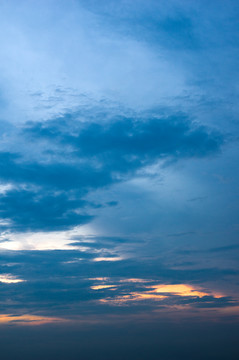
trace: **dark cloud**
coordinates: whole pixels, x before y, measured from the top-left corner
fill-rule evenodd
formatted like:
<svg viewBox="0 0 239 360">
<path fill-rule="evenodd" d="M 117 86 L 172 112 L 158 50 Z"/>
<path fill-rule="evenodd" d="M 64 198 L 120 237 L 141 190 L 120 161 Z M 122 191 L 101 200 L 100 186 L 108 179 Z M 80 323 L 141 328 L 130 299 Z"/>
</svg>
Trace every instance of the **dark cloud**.
<svg viewBox="0 0 239 360">
<path fill-rule="evenodd" d="M 102 119 L 95 119 L 95 122 L 90 122 L 84 123 L 77 121 L 77 113 L 74 119 L 72 115 L 56 121 L 34 124 L 30 124 L 25 131 L 36 139 L 41 140 L 49 139 L 49 140 L 70 146 L 81 159 L 88 158 L 91 160 L 95 157 L 100 164 L 107 167 L 108 171 L 128 172 L 130 168 L 136 169 L 149 164 L 159 159 L 170 157 L 180 158 L 187 157 L 201 157 L 206 156 L 217 151 L 222 143 L 222 138 L 220 134 L 213 132 L 202 126 L 198 126 L 184 115 L 180 114 L 162 118 L 151 114 L 147 114 L 142 118 L 136 116 L 132 118 L 123 117 L 113 118 L 106 122 Z"/>
<path fill-rule="evenodd" d="M 2 219 L 10 219 L 12 228 L 16 231 L 37 230 L 47 231 L 59 229 L 65 229 L 88 222 L 92 218 L 89 214 L 90 208 L 118 205 L 115 201 L 104 204 L 88 203 L 82 199 L 91 191 L 108 186 L 133 175 L 142 168 L 159 161 L 174 159 L 209 156 L 219 150 L 223 140 L 219 134 L 197 125 L 181 114 L 174 116 L 163 118 L 150 114 L 139 117 L 130 118 L 119 116 L 106 121 L 101 118 L 96 118 L 94 122 L 85 122 L 79 121 L 79 113 L 76 112 L 55 120 L 39 123 L 31 123 L 21 130 L 21 143 L 26 142 L 30 148 L 25 148 L 25 153 L 18 153 L 0 152 L 0 165 L 1 169 L 0 178 L 3 183 L 12 183 L 15 187 L 0 197 L 0 209 Z"/>
<path fill-rule="evenodd" d="M 79 208 L 82 213 L 85 206 L 85 202 L 79 199 L 71 199 L 69 195 L 64 193 L 62 194 L 54 194 L 44 191 L 37 192 L 24 190 L 12 190 L 1 197 L 0 202 L 1 217 L 4 219 L 10 219 L 12 223 L 10 225 L 11 228 L 16 231 L 26 231 L 34 229 L 39 231 L 64 230 L 90 221 L 92 217 L 88 215 L 80 214 L 76 212 Z"/>
</svg>

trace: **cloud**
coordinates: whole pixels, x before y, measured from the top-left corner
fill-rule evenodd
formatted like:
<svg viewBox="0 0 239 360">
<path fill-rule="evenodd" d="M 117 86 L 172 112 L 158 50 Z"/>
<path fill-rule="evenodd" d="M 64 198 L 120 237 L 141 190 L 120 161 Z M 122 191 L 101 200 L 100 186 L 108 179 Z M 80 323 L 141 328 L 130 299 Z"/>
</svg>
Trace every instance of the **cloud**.
<svg viewBox="0 0 239 360">
<path fill-rule="evenodd" d="M 17 277 L 10 274 L 1 274 L 0 277 L 0 283 L 13 284 L 20 283 L 24 281 L 25 281 L 25 280 L 17 278 Z"/>
<path fill-rule="evenodd" d="M 17 190 L 13 191 L 9 191 L 6 195 L 1 197 L 0 202 L 1 216 L 4 218 L 11 219 L 11 223 L 6 226 L 15 231 L 28 231 L 33 229 L 36 231 L 45 230 L 43 231 L 64 230 L 74 226 L 83 224 L 90 221 L 92 217 L 88 215 L 83 215 L 76 212 L 79 207 L 82 212 L 82 202 L 79 200 L 72 200 L 65 194 L 55 195 L 45 191 L 38 193 L 33 191 L 23 190 Z"/>
<path fill-rule="evenodd" d="M 194 124 L 187 116 L 180 114 L 174 116 L 162 117 L 150 114 L 132 117 L 120 116 L 108 117 L 106 121 L 99 116 L 95 121 L 80 121 L 77 112 L 51 121 L 36 123 L 29 123 L 21 129 L 15 140 L 21 139 L 21 143 L 25 141 L 32 152 L 23 147 L 21 152 L 10 153 L 6 151 L 0 152 L 0 161 L 1 171 L 0 178 L 3 184 L 12 184 L 9 190 L 1 194 L 0 203 L 1 219 L 11 221 L 10 227 L 16 231 L 40 231 L 62 230 L 86 223 L 91 220 L 90 209 L 108 205 L 87 202 L 83 197 L 93 190 L 100 189 L 134 176 L 141 169 L 160 161 L 209 156 L 218 152 L 223 142 L 222 136 L 204 127 Z M 111 202 L 108 206 L 117 204 Z"/>
<path fill-rule="evenodd" d="M 0 324 L 13 324 L 21 326 L 24 325 L 41 325 L 51 323 L 61 322 L 65 322 L 65 319 L 47 317 L 36 315 L 26 314 L 28 315 L 22 315 L 4 314 L 0 314 Z"/>
<path fill-rule="evenodd" d="M 166 5 L 154 1 L 150 1 L 146 4 L 141 1 L 136 1 L 125 6 L 125 2 L 112 0 L 107 2 L 107 4 L 100 4 L 96 1 L 80 1 L 84 6 L 92 12 L 102 17 L 109 28 L 120 33 L 124 33 L 127 28 L 129 36 L 138 38 L 140 35 L 140 40 L 148 44 L 157 43 L 173 50 L 184 49 L 197 50 L 200 45 L 199 40 L 195 31 L 194 15 L 190 13 L 190 8 L 186 8 L 185 4 L 181 1 L 180 5 L 174 1 L 168 1 Z M 197 6 L 193 6 L 196 11 Z"/>
<path fill-rule="evenodd" d="M 64 145 L 71 146 L 76 153 L 81 159 L 87 157 L 91 160 L 94 156 L 97 161 L 103 163 L 112 171 L 116 171 L 127 172 L 133 165 L 133 169 L 144 166 L 159 159 L 172 156 L 177 158 L 188 157 L 201 157 L 206 156 L 218 150 L 223 138 L 217 133 L 211 131 L 205 127 L 195 124 L 188 116 L 179 113 L 173 116 L 161 116 L 152 112 L 148 112 L 141 116 L 136 114 L 133 116 L 114 116 L 106 122 L 104 118 L 106 115 L 96 115 L 95 121 L 85 122 L 81 122 L 77 113 L 71 115 L 57 121 L 29 124 L 25 131 L 29 133 L 34 139 L 50 139 Z"/>
<path fill-rule="evenodd" d="M 21 251 L 1 253 L 0 260 L 0 269 L 3 274 L 9 274 L 9 268 L 6 263 L 11 264 L 11 279 L 24 279 L 24 282 L 1 283 L 1 305 L 2 313 L 17 313 L 22 314 L 27 309 L 30 314 L 40 314 L 44 316 L 71 318 L 82 312 L 89 314 L 97 314 L 109 313 L 111 305 L 121 302 L 126 307 L 123 312 L 129 311 L 134 314 L 142 310 L 142 306 L 146 306 L 148 312 L 161 306 L 170 311 L 170 306 L 182 305 L 186 311 L 187 306 L 198 308 L 222 308 L 235 307 L 238 303 L 237 297 L 231 293 L 226 285 L 218 288 L 217 280 L 224 281 L 227 285 L 229 277 L 231 282 L 238 277 L 238 273 L 228 272 L 224 269 L 173 269 L 163 264 L 160 258 L 133 259 L 128 258 L 121 261 L 92 261 L 95 255 L 91 253 L 83 252 L 78 249 L 64 251 Z M 121 309 L 111 310 L 116 314 L 121 314 Z M 109 285 L 114 287 L 114 291 L 109 289 Z M 127 310 L 130 304 L 131 308 Z"/>
</svg>

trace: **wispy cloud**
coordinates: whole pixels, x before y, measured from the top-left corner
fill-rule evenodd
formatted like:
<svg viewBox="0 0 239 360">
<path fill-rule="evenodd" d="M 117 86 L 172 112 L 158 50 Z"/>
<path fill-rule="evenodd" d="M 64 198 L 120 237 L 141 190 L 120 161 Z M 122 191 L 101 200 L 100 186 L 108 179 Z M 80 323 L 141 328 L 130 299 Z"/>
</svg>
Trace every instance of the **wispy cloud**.
<svg viewBox="0 0 239 360">
<path fill-rule="evenodd" d="M 21 326 L 26 325 L 41 325 L 45 324 L 54 323 L 65 322 L 66 320 L 58 318 L 39 316 L 41 315 L 34 315 L 26 314 L 22 315 L 4 314 L 0 314 L 0 325 L 7 324 L 12 324 Z"/>
</svg>

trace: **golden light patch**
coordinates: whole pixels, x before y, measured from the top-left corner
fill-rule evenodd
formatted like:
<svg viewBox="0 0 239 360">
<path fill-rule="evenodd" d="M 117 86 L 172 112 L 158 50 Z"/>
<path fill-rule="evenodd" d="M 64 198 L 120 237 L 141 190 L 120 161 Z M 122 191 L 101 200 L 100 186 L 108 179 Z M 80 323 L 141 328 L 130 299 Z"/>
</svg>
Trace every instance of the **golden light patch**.
<svg viewBox="0 0 239 360">
<path fill-rule="evenodd" d="M 215 298 L 220 298 L 224 296 L 224 295 L 209 291 L 203 291 L 199 288 L 196 288 L 190 285 L 186 284 L 176 284 L 172 285 L 160 285 L 154 286 L 154 290 L 153 291 L 157 293 L 168 293 L 172 295 L 184 296 L 193 297 L 197 297 L 212 296 Z"/>
<path fill-rule="evenodd" d="M 125 295 L 120 295 L 114 298 L 109 298 L 101 299 L 100 302 L 105 303 L 109 303 L 114 305 L 118 305 L 123 304 L 128 302 L 137 301 L 149 300 L 158 301 L 162 300 L 171 296 L 192 297 L 197 297 L 201 298 L 205 296 L 212 296 L 215 298 L 219 298 L 223 296 L 223 295 L 205 291 L 187 284 L 172 284 L 174 285 L 166 284 L 162 284 L 158 285 L 154 285 L 144 287 L 148 290 L 137 291 L 137 292 L 133 291 Z"/>
<path fill-rule="evenodd" d="M 153 288 L 155 289 L 150 292 L 159 293 L 167 293 L 171 295 L 185 296 L 194 297 L 202 297 L 210 295 L 206 292 L 200 291 L 189 285 L 185 284 L 177 284 L 175 285 L 158 285 Z"/>
</svg>

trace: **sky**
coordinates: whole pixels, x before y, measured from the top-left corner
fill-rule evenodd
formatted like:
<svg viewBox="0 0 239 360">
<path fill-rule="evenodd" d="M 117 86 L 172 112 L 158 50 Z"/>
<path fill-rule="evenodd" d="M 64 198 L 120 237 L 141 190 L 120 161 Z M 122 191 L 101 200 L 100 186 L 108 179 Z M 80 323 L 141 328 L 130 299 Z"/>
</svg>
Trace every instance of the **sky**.
<svg viewBox="0 0 239 360">
<path fill-rule="evenodd" d="M 0 280 L 0 350 L 4 360 L 50 359 L 85 360 L 145 360 L 238 359 L 239 301 L 239 241 L 239 171 L 238 166 L 239 146 L 238 98 L 239 92 L 239 4 L 237 0 L 106 0 L 102 1 L 90 0 L 0 0 Z"/>
</svg>

